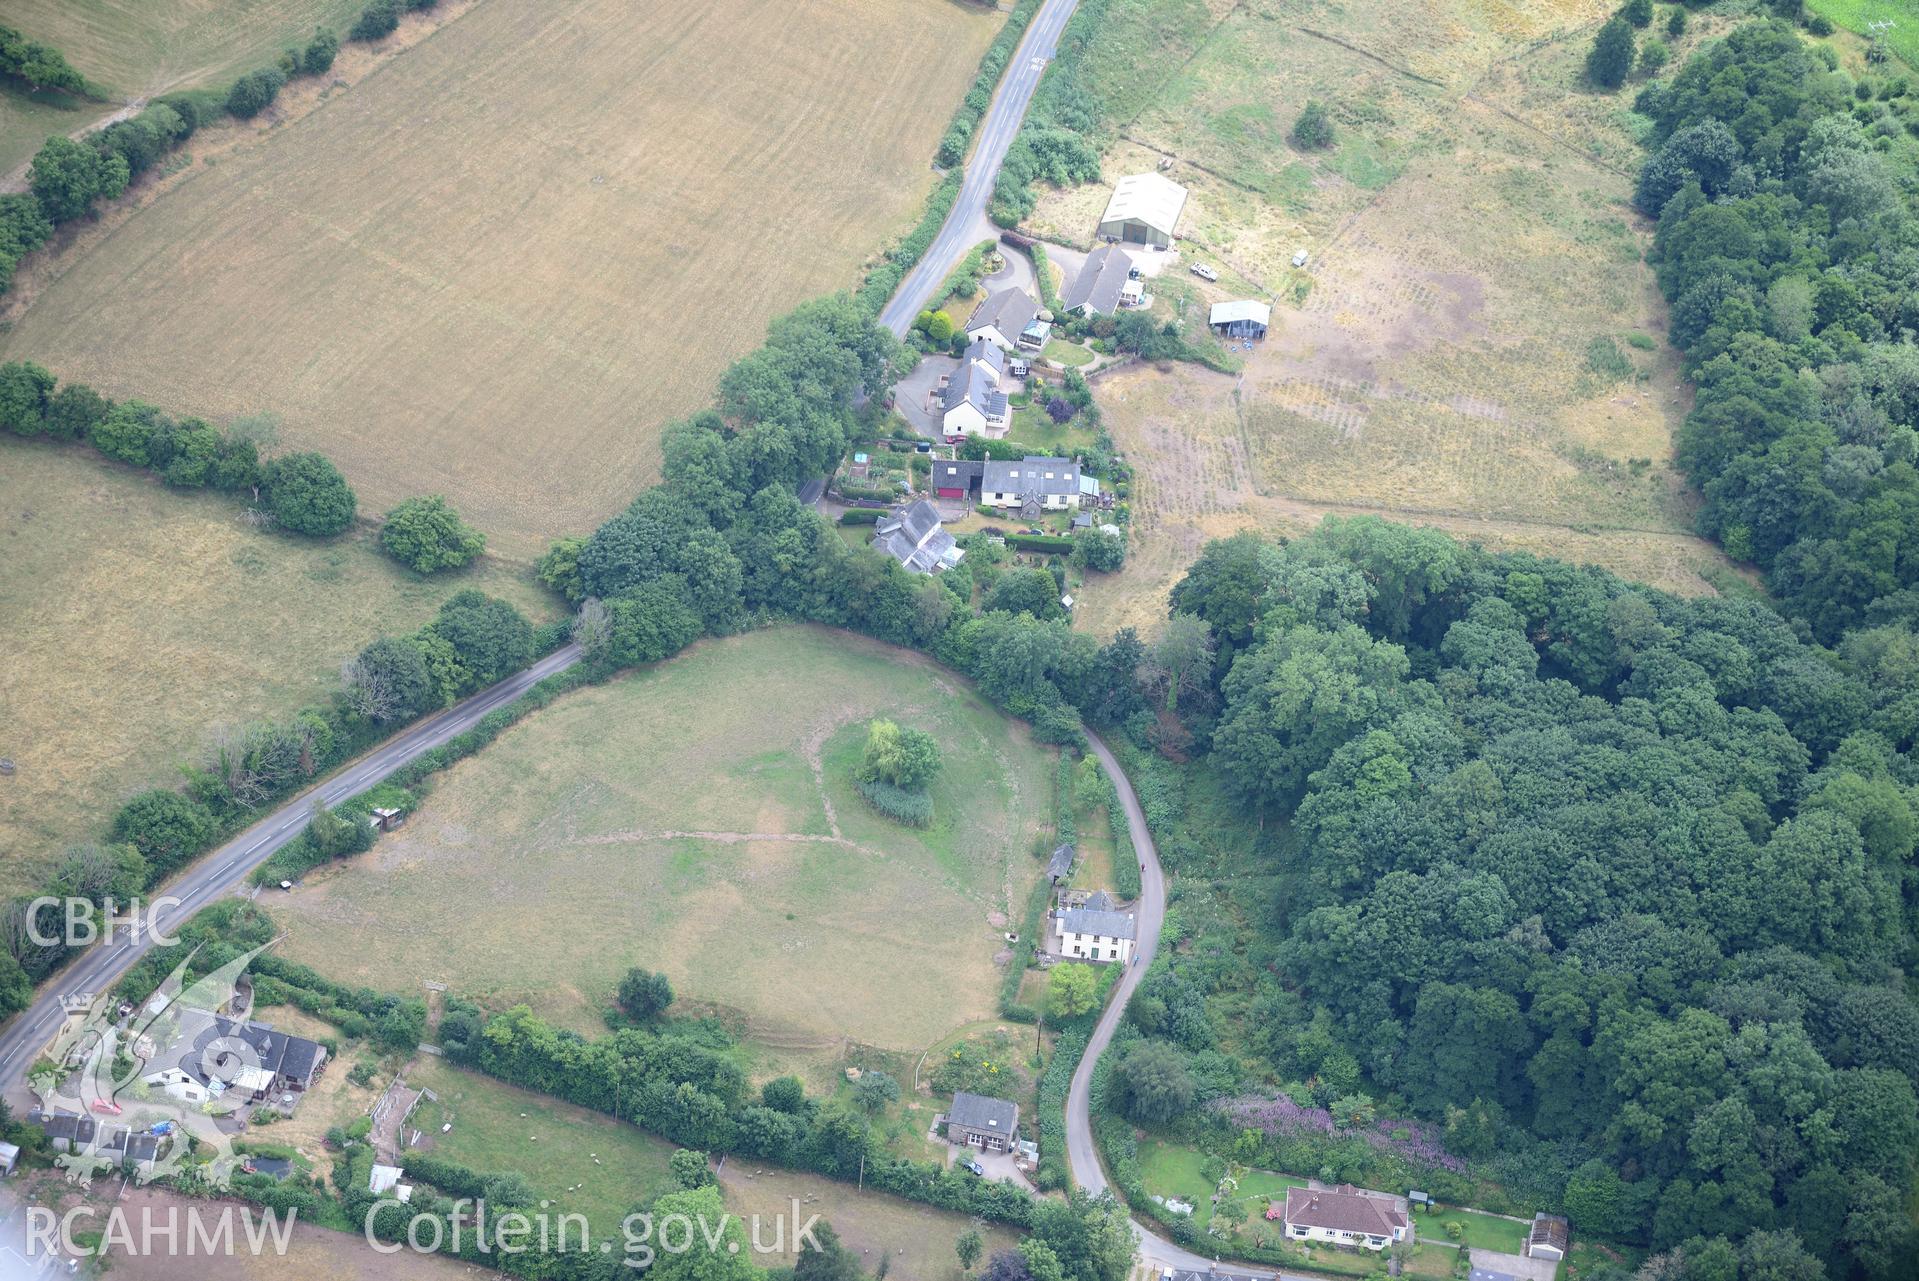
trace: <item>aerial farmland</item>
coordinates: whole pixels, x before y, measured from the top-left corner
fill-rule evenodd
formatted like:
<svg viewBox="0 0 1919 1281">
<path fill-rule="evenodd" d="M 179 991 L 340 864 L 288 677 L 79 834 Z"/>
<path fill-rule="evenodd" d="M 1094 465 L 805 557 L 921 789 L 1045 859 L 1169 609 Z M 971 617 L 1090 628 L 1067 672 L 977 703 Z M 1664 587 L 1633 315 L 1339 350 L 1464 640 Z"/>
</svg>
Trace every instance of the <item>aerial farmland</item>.
<svg viewBox="0 0 1919 1281">
<path fill-rule="evenodd" d="M 586 530 L 624 505 L 656 472 L 660 425 L 705 403 L 722 368 L 757 343 L 769 319 L 806 298 L 855 284 L 861 264 L 907 227 L 936 179 L 929 164 L 939 134 L 998 25 L 992 12 L 888 0 L 767 6 L 746 0 L 636 11 L 623 0 L 568 0 L 547 6 L 481 5 L 306 117 L 201 170 L 74 263 L 0 342 L 5 359 L 33 358 L 64 376 L 206 417 L 278 411 L 288 446 L 328 452 L 375 509 L 415 492 L 442 492 L 506 554 L 530 558 L 558 535 Z"/>
</svg>

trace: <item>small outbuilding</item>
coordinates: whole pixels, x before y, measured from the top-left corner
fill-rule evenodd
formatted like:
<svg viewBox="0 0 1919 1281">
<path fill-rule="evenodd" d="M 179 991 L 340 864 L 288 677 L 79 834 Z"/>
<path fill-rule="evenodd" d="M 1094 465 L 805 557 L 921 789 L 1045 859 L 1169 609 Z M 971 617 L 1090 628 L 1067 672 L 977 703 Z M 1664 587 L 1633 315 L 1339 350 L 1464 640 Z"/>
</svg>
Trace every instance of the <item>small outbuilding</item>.
<svg viewBox="0 0 1919 1281">
<path fill-rule="evenodd" d="M 1056 885 L 1070 876 L 1074 865 L 1076 855 L 1075 846 L 1070 843 L 1061 843 L 1053 852 L 1048 864 L 1047 873 L 1050 882 Z"/>
<path fill-rule="evenodd" d="M 1569 1249 L 1570 1228 L 1568 1219 L 1562 1216 L 1543 1213 L 1535 1214 L 1525 1247 L 1525 1257 L 1558 1261 L 1564 1259 Z"/>
<path fill-rule="evenodd" d="M 1270 305 L 1253 300 L 1239 300 L 1213 304 L 1209 314 L 1209 326 L 1215 332 L 1225 337 L 1246 339 L 1265 338 L 1269 326 Z"/>
<path fill-rule="evenodd" d="M 1157 173 L 1128 175 L 1119 180 L 1099 224 L 1098 233 L 1104 239 L 1169 248 L 1173 242 L 1177 223 L 1187 196 L 1187 189 Z"/>
</svg>

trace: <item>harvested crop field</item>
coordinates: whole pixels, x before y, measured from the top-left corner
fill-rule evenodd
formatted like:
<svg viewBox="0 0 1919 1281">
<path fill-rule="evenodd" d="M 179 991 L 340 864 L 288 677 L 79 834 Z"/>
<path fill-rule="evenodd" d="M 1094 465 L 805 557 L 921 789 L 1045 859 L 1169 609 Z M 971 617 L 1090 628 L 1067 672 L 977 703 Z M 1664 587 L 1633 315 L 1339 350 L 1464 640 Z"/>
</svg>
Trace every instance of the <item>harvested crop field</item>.
<svg viewBox="0 0 1919 1281">
<path fill-rule="evenodd" d="M 6 620 L 8 657 L 0 667 L 0 755 L 16 760 L 17 773 L 0 779 L 0 887 L 10 894 L 39 884 L 39 871 L 69 842 L 97 838 L 117 802 L 141 788 L 178 782 L 178 764 L 198 757 L 215 727 L 285 713 L 325 698 L 336 685 L 340 661 L 382 632 L 407 632 L 429 620 L 445 598 L 468 586 L 510 599 L 538 619 L 550 615 L 552 601 L 524 569 L 485 558 L 456 576 L 419 580 L 380 551 L 372 533 L 360 530 L 322 544 L 249 529 L 236 502 L 214 495 L 168 490 L 152 478 L 73 449 L 0 441 L 0 617 Z"/>
<path fill-rule="evenodd" d="M 123 101 L 148 99 L 174 90 L 225 85 L 242 73 L 273 62 L 285 46 L 308 39 L 318 24 L 344 33 L 365 0 L 8 0 L 0 19 L 34 40 L 59 48 L 72 65 L 107 94 L 109 101 L 90 102 L 55 93 L 32 94 L 0 89 L 0 174 L 26 162 L 49 135 L 84 128 L 118 109 Z"/>
<path fill-rule="evenodd" d="M 341 981 L 403 991 L 434 980 L 498 1009 L 523 1001 L 553 1021 L 591 1034 L 627 967 L 664 970 L 685 1008 L 716 1010 L 766 1055 L 756 1070 L 837 1062 L 849 1041 L 916 1053 L 952 1027 L 993 1012 L 1004 923 L 1040 875 L 1033 838 L 1053 814 L 1051 756 L 954 676 L 911 653 L 826 629 L 784 627 L 700 644 L 666 663 L 570 696 L 504 733 L 488 750 L 455 766 L 408 824 L 366 855 L 312 877 L 274 908 L 288 954 Z M 906 828 L 874 813 L 851 786 L 868 720 L 878 715 L 933 733 L 944 757 L 930 829 Z"/>
<path fill-rule="evenodd" d="M 656 472 L 660 425 L 707 402 L 723 366 L 761 341 L 766 321 L 806 298 L 853 284 L 861 263 L 910 222 L 933 181 L 929 155 L 1000 19 L 973 7 L 920 0 L 737 0 L 637 8 L 621 0 L 565 0 L 534 6 L 487 0 L 304 117 L 196 171 L 82 257 L 42 294 L 3 342 L 6 357 L 33 356 L 63 376 L 205 416 L 278 410 L 289 447 L 322 449 L 340 463 L 371 510 L 418 492 L 442 492 L 507 555 L 531 555 L 560 533 L 585 531 L 625 504 Z"/>
<path fill-rule="evenodd" d="M 1188 0 L 1113 0 L 1119 45 L 1152 48 L 1130 31 L 1164 12 L 1174 33 L 1165 90 L 1141 101 L 1118 97 L 1104 161 L 1108 176 L 1155 168 L 1170 156 L 1170 175 L 1189 188 L 1178 251 L 1221 271 L 1205 300 L 1257 297 L 1274 305 L 1269 338 L 1235 347 L 1244 372 L 1229 378 L 1191 365 L 1114 373 L 1097 384 L 1114 438 L 1137 467 L 1133 556 L 1122 575 L 1092 582 L 1080 616 L 1099 631 L 1163 619 L 1166 591 L 1204 539 L 1246 528 L 1296 531 L 1329 514 L 1373 513 L 1442 527 L 1465 539 L 1587 560 L 1676 591 L 1709 592 L 1734 572 L 1713 547 L 1691 535 L 1692 495 L 1672 465 L 1672 434 L 1690 404 L 1676 355 L 1663 341 L 1665 310 L 1644 257 L 1651 228 L 1628 203 L 1639 151 L 1630 131 L 1630 94 L 1596 95 L 1581 84 L 1583 52 L 1606 6 L 1575 0 L 1514 10 L 1431 0 L 1410 6 L 1370 1 L 1338 10 L 1274 0 L 1199 8 Z M 1084 241 L 1097 219 L 1103 186 L 1050 194 L 1033 217 L 1034 228 L 1056 239 Z M 1287 132 L 1309 98 L 1328 104 L 1336 142 L 1321 152 L 1295 148 Z M 1675 48 L 1675 63 L 1717 26 L 1706 18 Z"/>
</svg>

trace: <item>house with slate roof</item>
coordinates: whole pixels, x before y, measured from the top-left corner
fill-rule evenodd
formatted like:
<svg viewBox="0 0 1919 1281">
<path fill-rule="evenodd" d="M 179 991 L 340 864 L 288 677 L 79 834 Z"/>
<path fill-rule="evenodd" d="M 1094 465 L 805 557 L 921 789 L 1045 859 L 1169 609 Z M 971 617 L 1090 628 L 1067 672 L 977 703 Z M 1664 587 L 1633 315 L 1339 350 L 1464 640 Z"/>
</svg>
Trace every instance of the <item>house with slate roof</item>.
<svg viewBox="0 0 1919 1281">
<path fill-rule="evenodd" d="M 1055 949 L 1061 956 L 1092 961 L 1128 963 L 1131 959 L 1137 935 L 1136 919 L 1133 913 L 1118 910 L 1110 906 L 1111 900 L 1102 895 L 1099 901 L 1110 905 L 1105 907 L 1083 905 L 1060 908 L 1054 915 L 1057 938 Z"/>
<path fill-rule="evenodd" d="M 1000 388 L 998 378 L 987 363 L 968 359 L 949 379 L 941 395 L 940 403 L 942 430 L 949 441 L 974 434 L 995 438 L 1004 437 L 1010 422 L 1009 398 Z"/>
<path fill-rule="evenodd" d="M 922 498 L 896 511 L 875 526 L 874 545 L 895 558 L 909 571 L 928 574 L 957 564 L 966 556 L 952 535 L 944 529 L 938 512 L 931 502 Z"/>
<path fill-rule="evenodd" d="M 1106 245 L 1090 253 L 1061 300 L 1061 305 L 1066 312 L 1086 315 L 1114 313 L 1122 307 L 1138 305 L 1143 298 L 1143 290 L 1139 282 L 1132 278 L 1133 262 L 1129 254 L 1115 245 Z"/>
<path fill-rule="evenodd" d="M 985 339 L 1007 352 L 1015 352 L 1021 334 L 1033 324 L 1038 314 L 1038 306 L 1032 296 L 1017 288 L 1011 287 L 991 293 L 976 308 L 965 324 L 964 330 L 969 342 Z"/>
<path fill-rule="evenodd" d="M 981 499 L 984 504 L 1017 511 L 1027 518 L 1035 518 L 1044 512 L 1079 508 L 1082 496 L 1078 463 L 1064 458 L 1028 456 L 1019 460 L 990 460 L 984 463 L 981 482 Z"/>
<path fill-rule="evenodd" d="M 276 1094 L 297 1095 L 309 1089 L 324 1071 L 328 1051 L 316 1041 L 276 1030 L 269 1024 L 237 1020 L 200 1009 L 182 1009 L 179 1027 L 169 1044 L 147 1062 L 143 1080 L 186 1102 L 203 1102 L 214 1095 L 237 1091 L 239 1097 L 256 1103 Z"/>
<path fill-rule="evenodd" d="M 945 1122 L 948 1141 L 956 1146 L 972 1147 L 991 1152 L 1009 1151 L 1018 1132 L 1019 1106 L 1011 1101 L 963 1092 L 957 1092 L 947 1112 Z"/>
</svg>

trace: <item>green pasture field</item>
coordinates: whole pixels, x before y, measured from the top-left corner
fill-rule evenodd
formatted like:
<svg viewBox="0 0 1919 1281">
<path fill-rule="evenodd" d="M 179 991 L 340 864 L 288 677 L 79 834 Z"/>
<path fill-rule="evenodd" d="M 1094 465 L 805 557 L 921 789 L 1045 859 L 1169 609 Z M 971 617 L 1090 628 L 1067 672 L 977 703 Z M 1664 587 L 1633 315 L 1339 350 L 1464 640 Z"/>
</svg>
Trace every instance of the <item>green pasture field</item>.
<svg viewBox="0 0 1919 1281">
<path fill-rule="evenodd" d="M 1053 815 L 1052 756 L 950 673 L 911 653 L 827 629 L 783 627 L 701 644 L 671 661 L 566 697 L 446 774 L 416 816 L 367 855 L 313 877 L 275 907 L 289 954 L 340 980 L 402 991 L 435 979 L 496 1009 L 523 1002 L 561 1025 L 595 1033 L 621 974 L 635 964 L 666 972 L 686 1012 L 715 1012 L 756 1052 L 755 1076 L 798 1068 L 824 1084 L 855 1046 L 916 1055 L 951 1028 L 993 1014 L 1003 933 L 1043 870 L 1033 851 Z M 882 715 L 933 733 L 944 757 L 930 830 L 909 829 L 872 812 L 851 780 L 869 720 Z"/>
<path fill-rule="evenodd" d="M 1807 0 L 1807 10 L 1827 18 L 1837 26 L 1852 31 L 1869 40 L 1877 39 L 1910 68 L 1919 68 L 1919 20 L 1908 5 L 1889 3 L 1884 0 Z M 1892 26 L 1874 32 L 1871 23 L 1891 21 Z"/>
<path fill-rule="evenodd" d="M 430 1088 L 438 1098 L 421 1101 L 409 1126 L 422 1132 L 431 1154 L 483 1172 L 519 1171 L 540 1197 L 554 1202 L 552 1212 L 585 1214 L 595 1237 L 617 1237 L 623 1217 L 676 1187 L 667 1164 L 676 1146 L 631 1124 L 423 1056 L 408 1072 L 408 1084 Z"/>
</svg>

